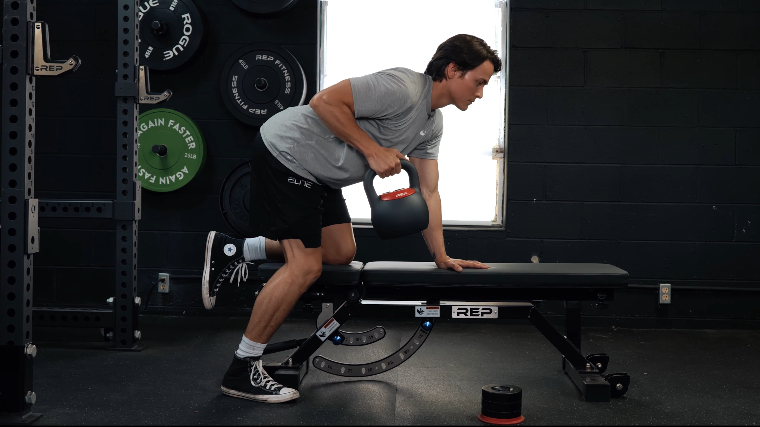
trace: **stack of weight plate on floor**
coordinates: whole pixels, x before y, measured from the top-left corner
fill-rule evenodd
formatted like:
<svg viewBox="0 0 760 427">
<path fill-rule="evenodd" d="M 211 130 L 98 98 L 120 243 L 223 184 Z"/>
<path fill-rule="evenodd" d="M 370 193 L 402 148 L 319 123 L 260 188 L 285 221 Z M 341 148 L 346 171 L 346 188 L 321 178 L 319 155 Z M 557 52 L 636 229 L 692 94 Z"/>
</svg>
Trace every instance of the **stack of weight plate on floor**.
<svg viewBox="0 0 760 427">
<path fill-rule="evenodd" d="M 481 412 L 478 417 L 481 421 L 492 424 L 505 425 L 517 424 L 523 422 L 524 418 L 521 414 L 522 391 L 520 387 L 509 385 L 503 385 L 491 384 L 483 387 L 482 392 Z"/>
</svg>

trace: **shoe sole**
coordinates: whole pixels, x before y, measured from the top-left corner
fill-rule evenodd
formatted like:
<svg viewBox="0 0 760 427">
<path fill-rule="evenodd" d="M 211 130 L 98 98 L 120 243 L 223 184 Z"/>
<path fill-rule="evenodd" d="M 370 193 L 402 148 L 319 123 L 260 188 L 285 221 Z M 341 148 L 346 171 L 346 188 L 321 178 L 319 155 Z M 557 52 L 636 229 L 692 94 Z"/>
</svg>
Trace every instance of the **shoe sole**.
<svg viewBox="0 0 760 427">
<path fill-rule="evenodd" d="M 205 308 L 211 310 L 215 304 L 215 297 L 210 297 L 210 288 L 209 283 L 210 273 L 211 251 L 216 231 L 210 231 L 207 237 L 202 282 L 202 297 Z"/>
<path fill-rule="evenodd" d="M 221 389 L 223 393 L 229 396 L 234 397 L 241 398 L 253 401 L 268 403 L 280 403 L 288 401 L 293 400 L 300 397 L 298 390 L 293 393 L 284 395 L 252 395 L 232 390 L 222 386 Z"/>
</svg>

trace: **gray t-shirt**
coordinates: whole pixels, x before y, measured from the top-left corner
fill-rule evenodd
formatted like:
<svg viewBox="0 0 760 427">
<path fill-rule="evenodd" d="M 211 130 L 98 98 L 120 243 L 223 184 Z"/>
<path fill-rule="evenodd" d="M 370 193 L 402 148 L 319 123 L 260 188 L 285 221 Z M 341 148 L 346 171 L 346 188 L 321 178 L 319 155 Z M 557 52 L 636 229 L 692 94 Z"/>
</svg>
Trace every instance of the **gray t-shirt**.
<svg viewBox="0 0 760 427">
<path fill-rule="evenodd" d="M 394 68 L 364 76 L 349 79 L 351 86 L 357 123 L 369 136 L 381 146 L 396 149 L 404 155 L 426 159 L 437 159 L 443 126 L 441 111 L 430 111 L 433 82 L 431 77 L 405 68 Z M 329 131 L 309 105 L 303 105 L 286 109 L 274 115 L 261 126 L 260 133 L 265 144 L 275 157 L 296 174 L 332 188 L 340 188 L 360 182 L 369 168 L 366 158 L 356 149 L 340 140 Z"/>
</svg>

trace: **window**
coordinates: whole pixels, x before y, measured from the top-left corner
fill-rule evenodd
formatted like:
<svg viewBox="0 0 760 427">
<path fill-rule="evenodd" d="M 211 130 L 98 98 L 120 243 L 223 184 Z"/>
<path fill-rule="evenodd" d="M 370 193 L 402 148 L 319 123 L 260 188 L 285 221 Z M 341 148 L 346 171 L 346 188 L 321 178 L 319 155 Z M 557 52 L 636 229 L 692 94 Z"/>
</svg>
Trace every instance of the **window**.
<svg viewBox="0 0 760 427">
<path fill-rule="evenodd" d="M 502 227 L 504 199 L 506 185 L 505 164 L 506 123 L 508 60 L 508 5 L 505 1 L 483 0 L 385 0 L 381 2 L 366 0 L 330 0 L 320 2 L 320 59 L 319 74 L 320 90 L 347 78 L 365 75 L 388 68 L 405 67 L 423 73 L 438 45 L 453 35 L 464 33 L 480 37 L 500 53 L 503 63 L 502 72 L 493 76 L 484 91 L 484 96 L 463 112 L 452 106 L 443 107 L 444 132 L 439 155 L 439 192 L 441 196 L 444 225 L 448 227 Z M 343 189 L 353 221 L 357 225 L 369 223 L 370 211 L 362 182 Z M 408 187 L 408 175 L 403 171 L 398 175 L 383 179 L 375 178 L 377 194 Z"/>
</svg>

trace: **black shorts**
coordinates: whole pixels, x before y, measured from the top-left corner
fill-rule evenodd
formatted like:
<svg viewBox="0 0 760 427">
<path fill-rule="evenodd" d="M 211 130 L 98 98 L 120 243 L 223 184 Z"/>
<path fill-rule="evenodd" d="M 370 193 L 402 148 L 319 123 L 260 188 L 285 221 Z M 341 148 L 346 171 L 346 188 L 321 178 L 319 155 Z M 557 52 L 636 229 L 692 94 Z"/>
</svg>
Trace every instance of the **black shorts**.
<svg viewBox="0 0 760 427">
<path fill-rule="evenodd" d="M 318 184 L 291 171 L 273 156 L 262 140 L 261 136 L 257 135 L 254 141 L 251 165 L 251 177 L 249 215 L 250 228 L 254 236 L 263 236 L 272 240 L 300 239 L 306 248 L 316 248 L 321 246 L 321 229 L 332 225 L 352 222 L 341 190 Z"/>
</svg>

